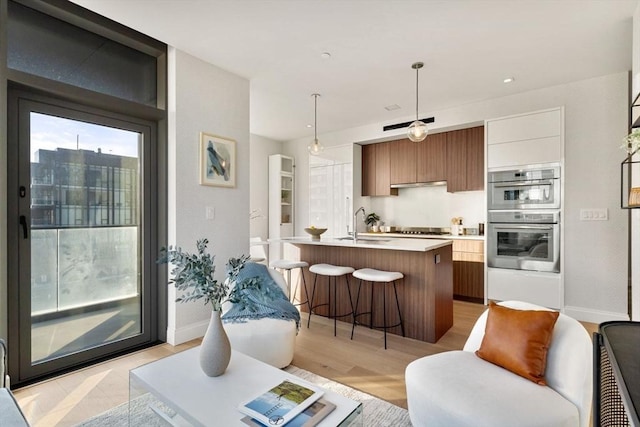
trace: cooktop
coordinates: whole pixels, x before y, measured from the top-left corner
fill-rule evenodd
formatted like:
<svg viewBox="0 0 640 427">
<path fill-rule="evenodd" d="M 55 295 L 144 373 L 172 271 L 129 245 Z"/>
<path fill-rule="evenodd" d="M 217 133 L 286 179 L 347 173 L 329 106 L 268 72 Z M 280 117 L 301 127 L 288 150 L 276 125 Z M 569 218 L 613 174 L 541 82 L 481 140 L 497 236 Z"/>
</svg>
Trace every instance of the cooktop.
<svg viewBox="0 0 640 427">
<path fill-rule="evenodd" d="M 404 234 L 421 235 L 450 235 L 451 233 L 449 227 L 400 227 L 396 229 L 396 233 Z"/>
</svg>

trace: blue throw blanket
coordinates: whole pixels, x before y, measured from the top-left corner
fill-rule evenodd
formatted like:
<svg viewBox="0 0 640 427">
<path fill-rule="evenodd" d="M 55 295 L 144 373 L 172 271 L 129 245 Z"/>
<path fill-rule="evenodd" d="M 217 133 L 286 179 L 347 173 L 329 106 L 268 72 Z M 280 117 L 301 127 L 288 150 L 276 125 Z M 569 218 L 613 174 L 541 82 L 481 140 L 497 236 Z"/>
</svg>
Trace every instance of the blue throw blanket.
<svg viewBox="0 0 640 427">
<path fill-rule="evenodd" d="M 249 287 L 239 291 L 238 299 L 233 303 L 231 307 L 222 317 L 224 322 L 244 322 L 250 319 L 270 318 L 288 320 L 295 320 L 298 328 L 300 324 L 300 315 L 297 309 L 288 299 L 280 287 L 273 279 L 269 273 L 266 266 L 260 264 L 248 262 L 241 270 L 236 279 L 236 286 L 247 280 L 254 278 L 258 278 L 259 282 L 258 286 Z"/>
</svg>

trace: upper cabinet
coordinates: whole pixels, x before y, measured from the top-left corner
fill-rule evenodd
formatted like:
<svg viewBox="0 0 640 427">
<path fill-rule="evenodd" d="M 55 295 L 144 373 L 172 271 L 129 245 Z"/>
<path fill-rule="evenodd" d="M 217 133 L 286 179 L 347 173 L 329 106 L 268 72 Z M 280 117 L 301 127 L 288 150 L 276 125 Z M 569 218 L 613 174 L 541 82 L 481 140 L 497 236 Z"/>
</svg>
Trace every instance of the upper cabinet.
<svg viewBox="0 0 640 427">
<path fill-rule="evenodd" d="M 482 190 L 484 186 L 484 127 L 480 126 L 462 130 L 429 135 L 424 141 L 415 143 L 407 139 L 362 146 L 362 196 L 371 196 L 397 195 L 397 189 L 390 186 L 397 186 L 447 181 L 448 192 Z"/>
<path fill-rule="evenodd" d="M 428 135 L 427 139 L 419 143 L 413 143 L 416 147 L 416 156 L 413 156 L 417 163 L 416 172 L 416 182 L 424 183 L 429 182 L 445 181 L 447 177 L 446 151 L 447 147 L 447 133 Z"/>
<path fill-rule="evenodd" d="M 390 157 L 391 147 L 391 143 L 379 143 L 377 144 L 364 145 L 362 151 L 362 196 L 382 196 L 397 195 L 399 190 L 391 188 Z"/>
<path fill-rule="evenodd" d="M 416 183 L 416 152 L 417 144 L 408 139 L 402 139 L 388 143 L 390 147 L 390 181 L 391 185 L 398 184 Z"/>
<path fill-rule="evenodd" d="M 446 168 L 447 182 L 447 192 L 484 190 L 484 126 L 477 127 L 447 132 Z"/>
<path fill-rule="evenodd" d="M 487 156 L 488 168 L 493 168 L 555 162 L 561 162 L 563 158 L 563 138 L 564 120 L 563 107 L 487 120 Z"/>
</svg>

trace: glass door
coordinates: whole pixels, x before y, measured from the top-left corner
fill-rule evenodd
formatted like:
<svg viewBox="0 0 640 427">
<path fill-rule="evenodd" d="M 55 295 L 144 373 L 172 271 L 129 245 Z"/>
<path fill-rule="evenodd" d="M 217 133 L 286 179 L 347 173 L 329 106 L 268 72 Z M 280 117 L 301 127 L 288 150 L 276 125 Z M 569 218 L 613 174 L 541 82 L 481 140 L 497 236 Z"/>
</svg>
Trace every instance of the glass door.
<svg viewBox="0 0 640 427">
<path fill-rule="evenodd" d="M 19 343 L 19 382 L 63 369 L 150 341 L 149 291 L 145 285 L 144 246 L 144 156 L 151 138 L 151 128 L 117 119 L 26 99 L 18 99 L 17 124 L 18 203 L 19 231 L 17 236 L 19 280 L 15 291 L 19 302 L 18 318 L 19 332 L 15 337 Z"/>
</svg>

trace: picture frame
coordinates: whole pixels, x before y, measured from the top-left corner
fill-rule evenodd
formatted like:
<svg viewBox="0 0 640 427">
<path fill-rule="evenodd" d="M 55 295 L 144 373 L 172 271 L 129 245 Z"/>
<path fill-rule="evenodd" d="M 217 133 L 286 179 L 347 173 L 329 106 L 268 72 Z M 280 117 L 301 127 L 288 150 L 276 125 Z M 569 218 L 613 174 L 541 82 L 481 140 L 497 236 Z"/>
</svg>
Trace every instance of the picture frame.
<svg viewBox="0 0 640 427">
<path fill-rule="evenodd" d="M 236 141 L 231 139 L 204 132 L 200 132 L 200 151 L 199 155 L 200 167 L 200 185 L 235 188 L 236 184 L 236 170 L 237 166 L 236 153 Z"/>
</svg>

